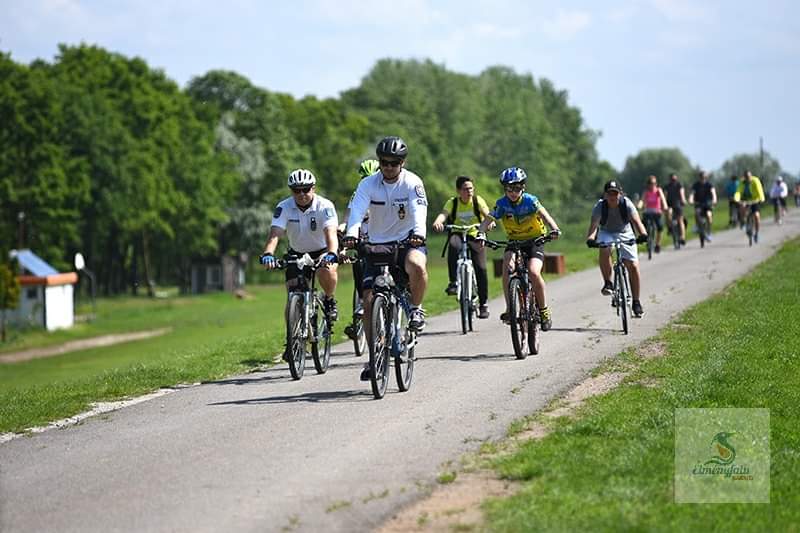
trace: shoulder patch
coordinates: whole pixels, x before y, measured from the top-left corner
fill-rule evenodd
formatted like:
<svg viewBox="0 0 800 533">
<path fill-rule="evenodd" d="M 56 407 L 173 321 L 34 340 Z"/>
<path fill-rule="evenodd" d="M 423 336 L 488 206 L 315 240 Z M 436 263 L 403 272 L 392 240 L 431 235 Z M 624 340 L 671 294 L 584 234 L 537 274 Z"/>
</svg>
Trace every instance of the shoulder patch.
<svg viewBox="0 0 800 533">
<path fill-rule="evenodd" d="M 417 199 L 416 202 L 419 205 L 425 206 L 427 205 L 427 201 L 423 199 Z"/>
<path fill-rule="evenodd" d="M 418 184 L 415 188 L 415 192 L 418 197 L 421 198 L 425 198 L 425 190 L 423 186 Z"/>
<path fill-rule="evenodd" d="M 326 218 L 333 218 L 334 216 L 334 211 L 332 208 L 328 207 L 329 208 L 325 208 L 323 212 Z"/>
<path fill-rule="evenodd" d="M 278 218 L 281 216 L 283 208 L 279 206 L 275 209 L 274 213 L 273 218 Z"/>
</svg>

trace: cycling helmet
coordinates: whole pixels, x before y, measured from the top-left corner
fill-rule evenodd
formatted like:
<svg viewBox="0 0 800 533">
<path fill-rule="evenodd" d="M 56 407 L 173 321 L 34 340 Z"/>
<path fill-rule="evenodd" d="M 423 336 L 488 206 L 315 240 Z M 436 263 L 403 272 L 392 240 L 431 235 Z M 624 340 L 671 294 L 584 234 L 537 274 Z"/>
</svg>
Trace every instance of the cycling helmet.
<svg viewBox="0 0 800 533">
<path fill-rule="evenodd" d="M 400 137 L 394 136 L 389 136 L 381 140 L 376 147 L 376 154 L 379 158 L 388 156 L 391 157 L 396 157 L 401 159 L 405 159 L 408 153 L 408 148 L 405 142 Z"/>
<path fill-rule="evenodd" d="M 299 169 L 292 171 L 288 178 L 288 185 L 290 188 L 294 188 L 310 186 L 314 186 L 316 182 L 316 178 L 311 171 L 304 169 Z"/>
<path fill-rule="evenodd" d="M 362 162 L 359 168 L 359 173 L 362 179 L 379 171 L 380 166 L 378 161 L 374 159 L 367 159 Z"/>
<path fill-rule="evenodd" d="M 501 173 L 500 183 L 504 185 L 516 183 L 525 184 L 527 177 L 525 170 L 520 167 L 510 167 L 506 169 Z"/>
</svg>

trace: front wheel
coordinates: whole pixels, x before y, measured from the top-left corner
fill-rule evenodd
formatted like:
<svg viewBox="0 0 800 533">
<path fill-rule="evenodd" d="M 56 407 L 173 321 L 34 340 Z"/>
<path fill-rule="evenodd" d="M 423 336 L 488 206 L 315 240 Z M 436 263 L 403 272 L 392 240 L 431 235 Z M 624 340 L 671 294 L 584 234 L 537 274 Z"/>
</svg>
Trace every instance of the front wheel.
<svg viewBox="0 0 800 533">
<path fill-rule="evenodd" d="M 304 373 L 306 354 L 306 341 L 303 322 L 304 306 L 303 296 L 300 294 L 290 294 L 289 298 L 287 314 L 287 356 L 290 372 L 293 379 L 298 380 L 302 378 Z"/>
<path fill-rule="evenodd" d="M 462 334 L 467 334 L 469 330 L 471 299 L 471 284 L 469 268 L 467 265 L 462 263 L 460 266 L 458 274 L 459 280 L 459 292 L 460 314 Z"/>
<path fill-rule="evenodd" d="M 629 331 L 628 326 L 628 299 L 625 266 L 621 264 L 616 265 L 617 289 L 617 293 L 618 311 L 621 317 L 623 333 L 627 335 Z"/>
<path fill-rule="evenodd" d="M 369 347 L 370 382 L 375 399 L 380 399 L 384 397 L 389 380 L 388 369 L 391 345 L 391 337 L 390 330 L 391 326 L 389 313 L 390 305 L 386 297 L 378 293 L 373 300 L 371 319 L 371 340 Z"/>
<path fill-rule="evenodd" d="M 331 338 L 330 323 L 326 316 L 324 307 L 320 298 L 315 298 L 316 302 L 314 313 L 312 317 L 312 355 L 315 367 L 318 374 L 322 374 L 326 372 L 329 366 L 331 351 Z"/>
<path fill-rule="evenodd" d="M 654 252 L 655 244 L 656 225 L 652 219 L 648 219 L 647 229 L 648 237 L 647 245 L 648 255 L 648 260 L 651 260 Z"/>
<path fill-rule="evenodd" d="M 526 331 L 527 327 L 526 322 L 526 296 L 522 282 L 519 278 L 515 277 L 509 281 L 509 311 L 508 311 L 511 329 L 512 343 L 515 355 L 517 359 L 525 359 L 527 356 L 527 351 L 525 345 Z"/>
<path fill-rule="evenodd" d="M 366 337 L 366 332 L 364 327 L 363 314 L 363 303 L 358 293 L 358 289 L 354 289 L 353 294 L 353 307 L 354 313 L 352 326 L 353 330 L 353 334 L 354 352 L 356 357 L 360 357 L 367 352 Z M 361 316 L 356 316 L 356 311 L 360 309 L 361 311 Z"/>
</svg>

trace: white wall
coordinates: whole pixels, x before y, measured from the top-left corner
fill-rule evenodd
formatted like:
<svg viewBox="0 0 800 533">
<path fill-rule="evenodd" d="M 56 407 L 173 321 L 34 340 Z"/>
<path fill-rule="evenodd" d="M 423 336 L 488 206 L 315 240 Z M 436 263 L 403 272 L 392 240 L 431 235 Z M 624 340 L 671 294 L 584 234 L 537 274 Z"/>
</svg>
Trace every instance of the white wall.
<svg viewBox="0 0 800 533">
<path fill-rule="evenodd" d="M 46 329 L 50 331 L 57 329 L 73 327 L 74 321 L 73 286 L 69 284 L 57 286 L 48 286 L 45 290 L 46 295 L 45 318 Z"/>
<path fill-rule="evenodd" d="M 44 323 L 43 311 L 44 309 L 44 286 L 22 286 L 20 289 L 20 297 L 18 309 L 6 311 L 6 318 L 10 324 L 43 327 Z M 27 297 L 29 293 L 35 293 L 35 297 L 31 298 Z"/>
</svg>

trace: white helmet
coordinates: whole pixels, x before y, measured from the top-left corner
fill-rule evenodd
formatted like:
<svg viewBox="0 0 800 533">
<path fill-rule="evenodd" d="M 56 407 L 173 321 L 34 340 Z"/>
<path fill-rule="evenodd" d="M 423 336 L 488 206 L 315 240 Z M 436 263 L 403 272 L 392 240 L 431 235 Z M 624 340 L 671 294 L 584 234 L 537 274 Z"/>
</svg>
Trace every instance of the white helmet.
<svg viewBox="0 0 800 533">
<path fill-rule="evenodd" d="M 299 169 L 292 171 L 288 178 L 288 184 L 289 188 L 296 188 L 301 187 L 314 186 L 316 182 L 316 178 L 311 171 L 304 169 Z"/>
</svg>

